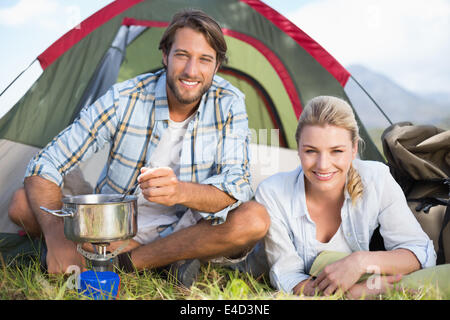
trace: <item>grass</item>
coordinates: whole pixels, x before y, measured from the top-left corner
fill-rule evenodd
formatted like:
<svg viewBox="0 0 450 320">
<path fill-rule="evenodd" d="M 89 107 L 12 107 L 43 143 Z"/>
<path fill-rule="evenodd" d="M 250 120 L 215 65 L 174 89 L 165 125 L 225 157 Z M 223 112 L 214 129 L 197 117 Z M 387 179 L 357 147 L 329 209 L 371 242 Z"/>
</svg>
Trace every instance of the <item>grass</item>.
<svg viewBox="0 0 450 320">
<path fill-rule="evenodd" d="M 297 296 L 276 291 L 271 286 L 267 276 L 255 278 L 245 273 L 241 273 L 229 269 L 206 264 L 201 267 L 201 272 L 193 286 L 189 289 L 179 286 L 175 280 L 162 271 L 147 270 L 142 272 L 126 274 L 118 271 L 121 281 L 119 300 L 296 300 L 326 299 L 336 300 L 345 299 L 340 293 L 327 297 L 313 297 Z M 5 265 L 4 261 L 0 261 L 0 300 L 78 300 L 86 298 L 78 293 L 74 285 L 75 274 L 69 275 L 49 275 L 42 272 L 38 261 L 31 259 L 26 263 Z M 439 300 L 443 299 L 431 285 L 415 292 L 397 291 L 374 297 L 378 300 Z"/>
</svg>

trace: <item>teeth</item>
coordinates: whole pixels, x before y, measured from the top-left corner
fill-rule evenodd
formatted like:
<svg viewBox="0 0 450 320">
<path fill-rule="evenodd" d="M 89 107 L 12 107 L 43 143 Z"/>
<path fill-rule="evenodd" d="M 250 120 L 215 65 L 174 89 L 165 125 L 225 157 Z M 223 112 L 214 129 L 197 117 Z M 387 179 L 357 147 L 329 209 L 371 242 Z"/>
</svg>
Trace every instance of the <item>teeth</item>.
<svg viewBox="0 0 450 320">
<path fill-rule="evenodd" d="M 196 84 L 199 82 L 192 82 L 184 80 L 181 80 L 182 82 L 188 85 L 192 85 L 191 86 Z"/>
<path fill-rule="evenodd" d="M 317 175 L 320 177 L 329 177 L 333 174 L 331 173 L 325 174 L 321 174 L 316 172 L 316 176 Z"/>
</svg>

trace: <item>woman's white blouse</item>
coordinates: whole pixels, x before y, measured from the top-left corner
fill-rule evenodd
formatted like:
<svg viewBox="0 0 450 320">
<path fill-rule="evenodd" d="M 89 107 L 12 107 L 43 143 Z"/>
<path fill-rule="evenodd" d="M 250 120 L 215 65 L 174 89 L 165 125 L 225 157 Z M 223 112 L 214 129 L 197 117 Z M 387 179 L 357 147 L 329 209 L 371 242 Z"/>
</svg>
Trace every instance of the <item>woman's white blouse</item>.
<svg viewBox="0 0 450 320">
<path fill-rule="evenodd" d="M 422 228 L 408 207 L 405 197 L 400 187 L 391 175 L 387 166 L 379 162 L 355 159 L 352 164 L 361 177 L 364 188 L 363 195 L 353 207 L 349 194 L 345 191 L 345 200 L 341 210 L 341 227 L 346 241 L 352 251 L 368 251 L 371 237 L 375 229 L 379 226 L 386 250 L 391 250 L 403 248 L 413 251 L 420 263 L 422 268 L 434 266 L 436 262 L 436 256 L 432 242 Z M 300 282 L 308 278 L 308 273 L 314 260 L 318 254 L 315 223 L 311 220 L 306 205 L 304 182 L 304 174 L 302 168 L 298 167 L 295 171 L 279 173 L 264 180 L 258 187 L 255 197 L 257 201 L 265 206 L 271 216 L 271 225 L 265 239 L 265 247 L 270 267 L 270 276 L 271 282 L 277 289 L 289 292 Z"/>
</svg>

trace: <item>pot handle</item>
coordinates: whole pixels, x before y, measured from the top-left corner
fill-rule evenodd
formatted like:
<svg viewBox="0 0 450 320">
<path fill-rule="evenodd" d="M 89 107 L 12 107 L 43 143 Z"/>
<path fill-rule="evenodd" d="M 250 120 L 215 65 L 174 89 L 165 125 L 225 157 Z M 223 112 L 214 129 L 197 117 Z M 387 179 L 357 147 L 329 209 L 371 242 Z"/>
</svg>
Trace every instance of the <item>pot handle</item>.
<svg viewBox="0 0 450 320">
<path fill-rule="evenodd" d="M 40 209 L 41 209 L 46 212 L 55 215 L 53 216 L 62 217 L 69 217 L 73 218 L 74 217 L 74 213 L 73 211 L 57 210 L 51 210 L 41 206 Z"/>
</svg>

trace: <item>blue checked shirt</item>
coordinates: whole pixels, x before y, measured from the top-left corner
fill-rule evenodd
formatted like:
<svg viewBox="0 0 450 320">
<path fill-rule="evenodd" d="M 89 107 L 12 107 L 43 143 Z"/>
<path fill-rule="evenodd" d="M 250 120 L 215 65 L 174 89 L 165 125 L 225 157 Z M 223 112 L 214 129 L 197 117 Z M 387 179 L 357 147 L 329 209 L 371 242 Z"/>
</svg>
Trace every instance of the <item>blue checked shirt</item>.
<svg viewBox="0 0 450 320">
<path fill-rule="evenodd" d="M 91 105 L 84 108 L 77 119 L 57 136 L 30 161 L 24 177 L 38 175 L 61 186 L 63 181 L 63 176 L 81 162 L 87 159 L 106 144 L 111 145 L 108 158 L 96 186 L 95 193 L 122 193 L 130 189 L 136 181 L 141 167 L 148 163 L 164 132 L 168 126 L 169 114 L 166 90 L 166 73 L 162 70 L 153 74 L 145 74 L 115 85 L 103 96 Z M 182 143 L 179 180 L 184 181 L 212 185 L 225 192 L 237 200 L 234 204 L 216 213 L 198 212 L 206 219 L 214 219 L 213 223 L 224 223 L 229 211 L 252 198 L 253 192 L 250 185 L 249 152 L 249 141 L 250 135 L 243 94 L 228 82 L 216 75 L 210 88 L 202 97 L 198 110 L 189 125 Z"/>
</svg>

